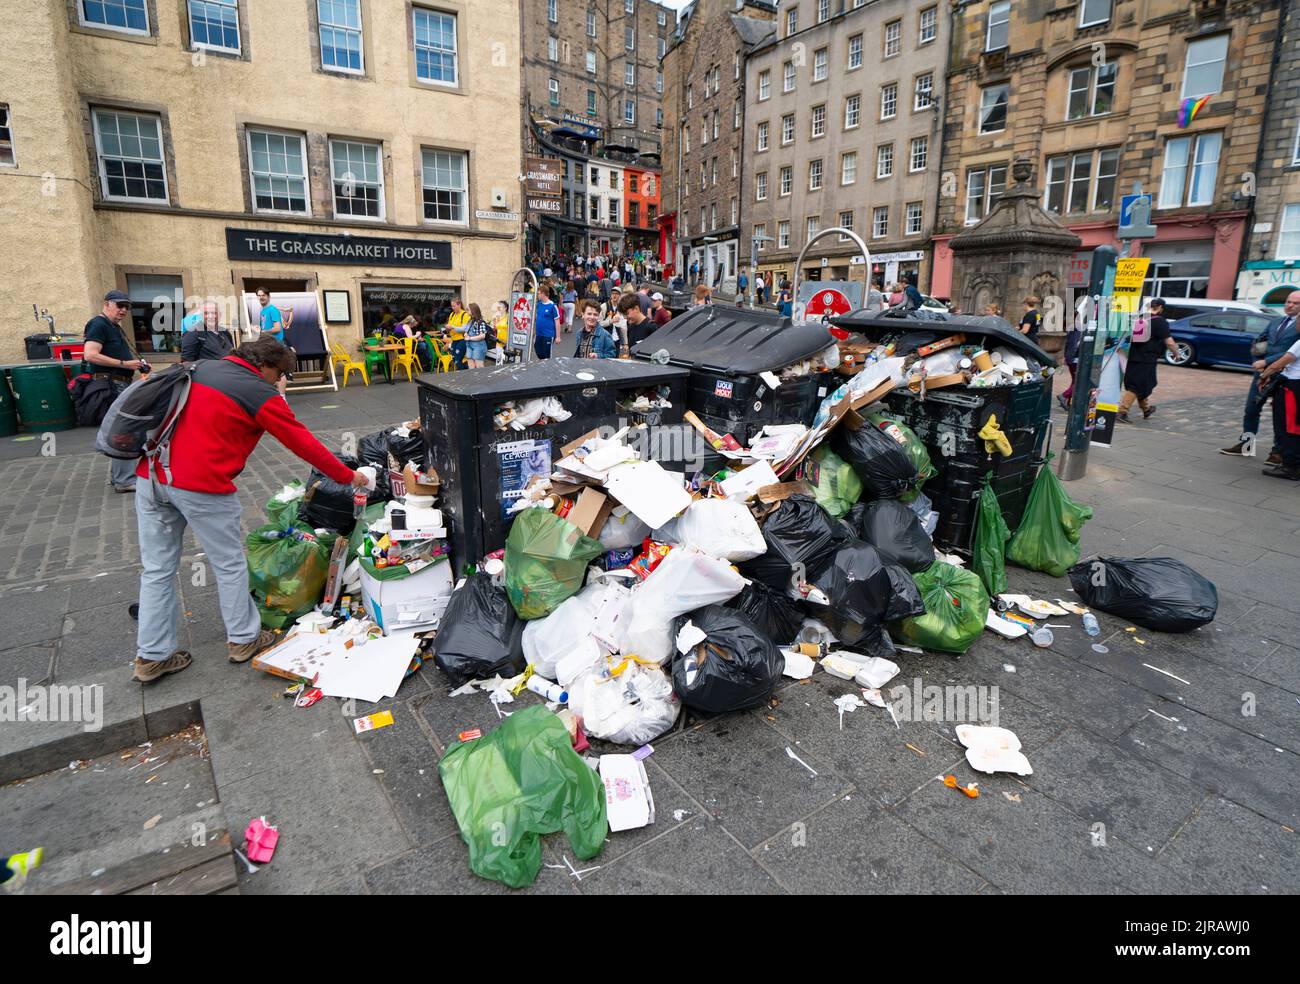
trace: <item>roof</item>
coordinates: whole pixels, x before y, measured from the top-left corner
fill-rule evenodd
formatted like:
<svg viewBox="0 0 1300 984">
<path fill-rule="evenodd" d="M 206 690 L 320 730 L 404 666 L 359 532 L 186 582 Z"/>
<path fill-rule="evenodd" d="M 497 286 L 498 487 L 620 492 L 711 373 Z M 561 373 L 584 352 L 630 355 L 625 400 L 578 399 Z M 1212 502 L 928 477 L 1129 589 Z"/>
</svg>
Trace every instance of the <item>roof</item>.
<svg viewBox="0 0 1300 984">
<path fill-rule="evenodd" d="M 731 14 L 730 18 L 737 33 L 746 47 L 751 48 L 763 42 L 771 36 L 775 37 L 776 27 L 775 22 L 736 14 Z"/>
</svg>

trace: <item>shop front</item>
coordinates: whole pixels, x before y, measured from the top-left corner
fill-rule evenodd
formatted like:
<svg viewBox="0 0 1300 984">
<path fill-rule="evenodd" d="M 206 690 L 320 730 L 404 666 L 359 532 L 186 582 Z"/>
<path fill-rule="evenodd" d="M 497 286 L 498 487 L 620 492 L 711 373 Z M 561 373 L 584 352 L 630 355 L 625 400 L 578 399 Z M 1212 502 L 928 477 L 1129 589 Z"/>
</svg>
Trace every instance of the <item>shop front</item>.
<svg viewBox="0 0 1300 984">
<path fill-rule="evenodd" d="M 726 291 L 733 289 L 738 268 L 739 245 L 735 229 L 725 232 L 693 237 L 689 242 L 689 251 L 685 261 L 688 268 L 698 262 L 698 282 Z"/>
<path fill-rule="evenodd" d="M 1281 311 L 1282 306 L 1290 293 L 1300 289 L 1300 260 L 1248 261 L 1243 267 L 1238 278 L 1236 300 L 1248 301 Z"/>
<path fill-rule="evenodd" d="M 878 290 L 883 290 L 886 285 L 905 283 L 911 278 L 915 278 L 918 284 L 923 286 L 921 272 L 924 255 L 923 251 L 906 251 L 871 253 L 872 266 L 871 285 Z"/>
</svg>

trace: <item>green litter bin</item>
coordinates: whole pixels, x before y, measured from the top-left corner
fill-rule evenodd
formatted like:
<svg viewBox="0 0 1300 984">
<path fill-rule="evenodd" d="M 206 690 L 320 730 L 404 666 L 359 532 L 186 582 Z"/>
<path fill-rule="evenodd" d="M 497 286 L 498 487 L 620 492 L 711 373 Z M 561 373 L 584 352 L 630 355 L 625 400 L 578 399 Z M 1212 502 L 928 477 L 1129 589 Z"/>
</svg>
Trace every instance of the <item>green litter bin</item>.
<svg viewBox="0 0 1300 984">
<path fill-rule="evenodd" d="M 11 370 L 12 387 L 19 419 L 26 431 L 56 431 L 70 429 L 76 427 L 76 417 L 67 386 L 67 381 L 62 365 L 49 364 L 45 365 L 18 365 Z"/>
<path fill-rule="evenodd" d="M 18 430 L 18 421 L 13 393 L 8 380 L 7 374 L 0 367 L 0 437 L 7 437 L 16 434 Z"/>
</svg>

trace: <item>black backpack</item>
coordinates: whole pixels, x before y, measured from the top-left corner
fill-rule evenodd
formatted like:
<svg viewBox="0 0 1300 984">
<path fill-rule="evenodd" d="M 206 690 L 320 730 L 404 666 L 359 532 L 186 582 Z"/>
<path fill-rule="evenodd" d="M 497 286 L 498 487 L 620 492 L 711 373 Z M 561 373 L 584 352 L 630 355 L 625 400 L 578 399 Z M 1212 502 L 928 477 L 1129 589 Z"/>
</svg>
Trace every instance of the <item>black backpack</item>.
<svg viewBox="0 0 1300 984">
<path fill-rule="evenodd" d="M 170 370 L 154 372 L 130 385 L 120 394 L 106 413 L 96 438 L 96 449 L 109 457 L 125 460 L 135 460 L 143 456 L 149 460 L 151 477 L 154 462 L 160 463 L 170 482 L 170 440 L 189 396 L 193 375 L 199 363 L 183 363 Z"/>
</svg>

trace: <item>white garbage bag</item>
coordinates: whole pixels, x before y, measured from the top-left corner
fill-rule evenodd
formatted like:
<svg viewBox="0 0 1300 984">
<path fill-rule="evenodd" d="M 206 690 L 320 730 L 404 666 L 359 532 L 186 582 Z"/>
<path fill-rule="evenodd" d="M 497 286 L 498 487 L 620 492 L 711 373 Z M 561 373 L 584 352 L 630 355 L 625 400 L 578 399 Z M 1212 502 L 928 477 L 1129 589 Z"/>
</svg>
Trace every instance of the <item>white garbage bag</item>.
<svg viewBox="0 0 1300 984">
<path fill-rule="evenodd" d="M 620 651 L 661 665 L 670 658 L 672 649 L 671 629 L 673 620 L 678 616 L 710 604 L 725 602 L 740 592 L 748 582 L 725 561 L 689 546 L 681 546 L 671 551 L 632 594 L 631 607 L 632 614 L 626 646 Z"/>
<path fill-rule="evenodd" d="M 617 675 L 610 675 L 620 664 L 616 657 L 594 664 L 568 687 L 570 711 L 582 718 L 584 728 L 588 735 L 620 744 L 641 745 L 654 740 L 673 726 L 681 707 L 673 691 L 671 680 L 661 669 L 627 660 Z"/>
<path fill-rule="evenodd" d="M 609 550 L 618 550 L 641 546 L 643 540 L 651 534 L 649 526 L 639 519 L 626 507 L 619 505 L 615 508 L 599 532 L 599 541 Z"/>
<path fill-rule="evenodd" d="M 526 661 L 533 666 L 535 673 L 549 680 L 556 680 L 556 665 L 565 654 L 583 642 L 590 642 L 594 651 L 595 643 L 590 637 L 595 615 L 590 598 L 584 591 L 566 600 L 546 617 L 529 621 L 523 631 L 522 646 Z"/>
<path fill-rule="evenodd" d="M 657 534 L 672 537 L 668 542 L 694 547 L 708 554 L 733 562 L 745 561 L 762 555 L 767 549 L 761 530 L 747 507 L 741 501 L 712 498 L 694 501 L 684 513 Z"/>
</svg>

